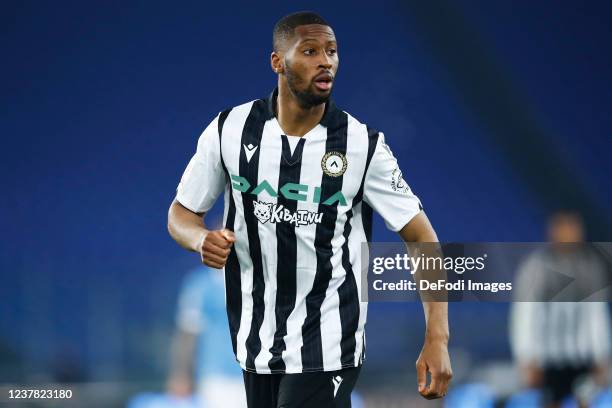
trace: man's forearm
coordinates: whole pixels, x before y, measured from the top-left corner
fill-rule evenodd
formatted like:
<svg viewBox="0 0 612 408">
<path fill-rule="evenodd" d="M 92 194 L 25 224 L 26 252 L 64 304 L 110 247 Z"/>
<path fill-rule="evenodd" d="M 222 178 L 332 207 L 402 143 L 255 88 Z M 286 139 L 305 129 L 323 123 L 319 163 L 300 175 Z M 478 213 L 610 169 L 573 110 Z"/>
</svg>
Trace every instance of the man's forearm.
<svg viewBox="0 0 612 408">
<path fill-rule="evenodd" d="M 171 353 L 170 370 L 171 376 L 182 376 L 193 377 L 193 364 L 195 352 L 196 340 L 196 335 L 193 334 L 180 329 L 178 329 L 173 338 L 171 348 Z"/>
<path fill-rule="evenodd" d="M 196 214 L 182 206 L 176 199 L 170 206 L 168 214 L 168 231 L 172 238 L 180 245 L 184 248 L 194 252 L 199 252 L 200 244 L 207 231 L 204 225 L 202 216 Z"/>
<path fill-rule="evenodd" d="M 419 291 L 423 304 L 426 323 L 425 341 L 416 363 L 418 391 L 426 399 L 440 398 L 446 395 L 452 375 L 452 371 L 448 348 L 449 335 L 447 298 L 444 292 Z M 401 237 L 406 243 L 409 252 L 416 252 L 413 256 L 421 256 L 425 259 L 442 257 L 437 236 L 425 214 L 421 212 L 414 217 L 400 232 Z M 427 265 L 419 267 L 415 266 L 414 277 L 416 281 L 425 280 L 430 282 L 446 277 L 442 266 L 431 268 Z M 427 375 L 429 371 L 431 382 L 427 385 Z M 416 283 L 420 289 L 420 282 Z"/>
<path fill-rule="evenodd" d="M 426 341 L 440 341 L 448 343 L 449 336 L 448 315 L 448 306 L 447 302 L 423 302 L 424 311 L 426 323 Z"/>
<path fill-rule="evenodd" d="M 418 252 L 430 257 L 442 256 L 439 250 L 437 234 L 424 213 L 420 213 L 400 231 L 400 235 L 408 246 L 409 251 L 414 251 L 418 249 Z M 426 292 L 421 294 L 423 299 L 434 299 L 435 301 L 424 300 L 423 304 L 426 323 L 426 340 L 439 340 L 447 342 L 449 337 L 448 316 L 448 306 L 445 300 L 445 294 L 435 290 L 433 294 Z M 424 279 L 430 281 L 436 281 L 445 277 L 444 270 L 422 270 L 416 271 L 414 276 L 416 280 Z M 410 245 L 410 243 L 416 243 L 416 245 Z"/>
</svg>

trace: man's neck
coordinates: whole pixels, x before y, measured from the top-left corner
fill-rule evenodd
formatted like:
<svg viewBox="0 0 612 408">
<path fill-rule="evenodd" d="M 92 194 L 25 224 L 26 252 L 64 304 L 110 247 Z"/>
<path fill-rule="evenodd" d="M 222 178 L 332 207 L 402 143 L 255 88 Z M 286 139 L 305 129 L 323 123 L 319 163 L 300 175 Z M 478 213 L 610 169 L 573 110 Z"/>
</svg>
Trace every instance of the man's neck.
<svg viewBox="0 0 612 408">
<path fill-rule="evenodd" d="M 284 133 L 294 136 L 302 136 L 315 127 L 322 119 L 325 109 L 325 104 L 321 104 L 310 108 L 304 108 L 300 106 L 296 98 L 291 92 L 286 84 L 279 80 L 279 88 L 277 100 L 277 117 L 280 126 Z"/>
</svg>

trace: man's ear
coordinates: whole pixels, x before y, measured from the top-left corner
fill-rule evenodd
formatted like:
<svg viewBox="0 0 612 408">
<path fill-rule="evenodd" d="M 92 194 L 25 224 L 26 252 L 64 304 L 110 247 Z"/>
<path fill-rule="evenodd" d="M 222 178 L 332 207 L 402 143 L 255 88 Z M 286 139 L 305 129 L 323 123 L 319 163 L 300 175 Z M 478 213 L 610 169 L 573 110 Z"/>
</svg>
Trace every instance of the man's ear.
<svg viewBox="0 0 612 408">
<path fill-rule="evenodd" d="M 271 54 L 271 67 L 274 72 L 278 74 L 282 74 L 283 73 L 282 58 L 277 52 L 273 51 Z"/>
</svg>

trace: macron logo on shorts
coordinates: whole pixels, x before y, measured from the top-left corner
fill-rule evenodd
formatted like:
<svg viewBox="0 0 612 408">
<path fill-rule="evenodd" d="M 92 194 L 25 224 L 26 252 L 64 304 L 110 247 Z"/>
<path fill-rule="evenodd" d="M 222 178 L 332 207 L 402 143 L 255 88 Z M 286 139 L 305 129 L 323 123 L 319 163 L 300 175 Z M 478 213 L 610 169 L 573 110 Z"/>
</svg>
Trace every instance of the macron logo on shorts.
<svg viewBox="0 0 612 408">
<path fill-rule="evenodd" d="M 332 382 L 334 386 L 334 398 L 335 398 L 341 384 L 343 380 L 341 376 L 334 376 L 336 377 L 332 377 Z"/>
</svg>

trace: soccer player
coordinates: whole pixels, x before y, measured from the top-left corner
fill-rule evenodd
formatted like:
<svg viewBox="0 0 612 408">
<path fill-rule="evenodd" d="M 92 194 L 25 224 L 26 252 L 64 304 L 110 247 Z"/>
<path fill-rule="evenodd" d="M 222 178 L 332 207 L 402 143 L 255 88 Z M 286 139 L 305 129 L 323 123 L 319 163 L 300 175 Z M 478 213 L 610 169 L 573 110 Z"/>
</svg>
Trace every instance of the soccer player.
<svg viewBox="0 0 612 408">
<path fill-rule="evenodd" d="M 417 198 L 406 183 L 382 133 L 367 126 L 336 106 L 330 97 L 338 68 L 337 42 L 332 28 L 321 16 L 310 12 L 300 12 L 283 17 L 274 27 L 271 67 L 278 76 L 277 87 L 268 98 L 255 100 L 222 112 L 212 121 L 199 138 L 196 152 L 186 168 L 169 211 L 168 228 L 171 235 L 182 247 L 200 253 L 202 262 L 214 268 L 224 268 L 227 310 L 234 353 L 242 368 L 249 407 L 350 407 L 350 394 L 357 380 L 365 352 L 364 329 L 368 304 L 360 301 L 360 244 L 370 239 L 372 209 L 381 214 L 389 228 L 398 232 L 405 242 L 437 242 L 437 237 Z M 424 345 L 417 362 L 418 392 L 428 400 L 446 395 L 451 374 L 447 345 L 449 334 L 446 302 L 424 302 L 426 329 Z M 207 230 L 202 218 L 223 191 L 225 206 L 223 230 Z M 427 385 L 427 372 L 432 378 Z"/>
<path fill-rule="evenodd" d="M 540 248 L 528 256 L 518 271 L 515 293 L 518 301 L 512 304 L 510 319 L 510 343 L 524 383 L 530 388 L 538 388 L 543 391 L 544 407 L 554 408 L 562 406 L 565 399 L 574 396 L 581 401 L 580 406 L 587 406 L 589 401 L 583 401 L 588 394 L 578 392 L 578 384 L 589 374 L 599 388 L 607 385 L 607 371 L 610 360 L 610 319 L 606 289 L 609 285 L 609 272 L 604 261 L 591 245 L 585 245 L 585 231 L 581 216 L 572 210 L 565 209 L 553 213 L 548 220 L 548 239 L 551 245 Z M 557 279 L 551 279 L 550 272 L 554 273 Z"/>
</svg>

